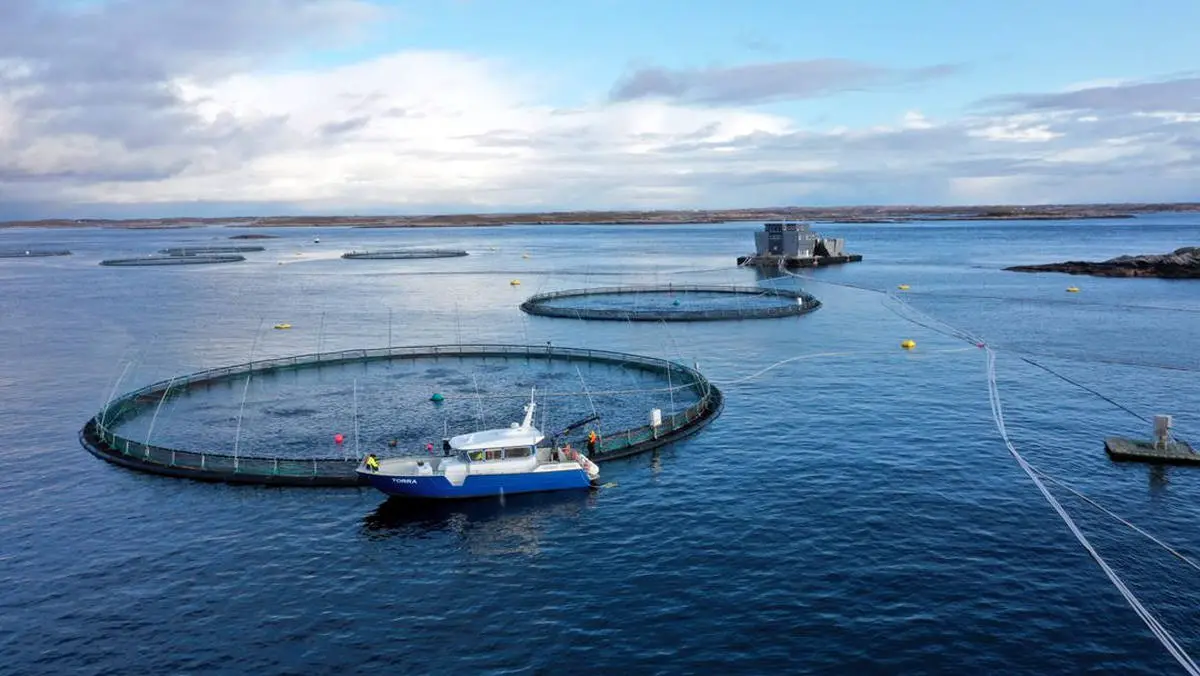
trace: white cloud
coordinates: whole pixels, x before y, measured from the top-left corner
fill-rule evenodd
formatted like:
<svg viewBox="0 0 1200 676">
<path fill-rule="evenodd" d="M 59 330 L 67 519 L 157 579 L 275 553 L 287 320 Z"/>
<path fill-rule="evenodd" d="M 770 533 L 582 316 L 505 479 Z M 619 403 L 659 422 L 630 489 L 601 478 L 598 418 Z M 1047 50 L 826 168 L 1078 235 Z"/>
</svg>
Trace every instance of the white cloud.
<svg viewBox="0 0 1200 676">
<path fill-rule="evenodd" d="M 431 208 L 490 209 L 748 206 L 805 201 L 929 203 L 1148 200 L 1189 196 L 1200 181 L 1200 121 L 1195 105 L 1200 78 L 1139 82 L 1112 80 L 1084 82 L 1067 92 L 1017 94 L 989 99 L 971 115 L 928 117 L 917 109 L 893 111 L 887 124 L 807 127 L 791 117 L 763 112 L 752 103 L 766 99 L 798 71 L 796 62 L 703 71 L 705 88 L 716 75 L 722 96 L 603 96 L 613 83 L 592 83 L 592 103 L 566 108 L 552 104 L 566 73 L 522 71 L 503 61 L 449 51 L 401 51 L 337 67 L 266 71 L 265 65 L 299 47 L 359 33 L 377 10 L 360 0 L 205 0 L 135 0 L 80 17 L 56 11 L 50 0 L 28 4 L 0 2 L 0 219 L 11 204 L 41 203 L 47 216 L 73 205 L 162 205 L 162 213 L 203 209 L 206 204 L 262 205 L 262 211 L 423 211 Z M 142 48 L 113 59 L 122 38 L 153 29 Z M 651 94 L 679 83 L 671 77 L 641 82 Z M 801 93 L 812 97 L 837 88 L 821 80 Z M 29 36 L 35 24 L 47 27 L 37 40 Z M 948 77 L 944 69 L 921 77 Z"/>
<path fill-rule="evenodd" d="M 689 167 L 695 158 L 673 163 L 659 156 L 659 151 L 683 138 L 706 143 L 726 142 L 755 133 L 783 134 L 791 129 L 787 118 L 731 108 L 696 108 L 650 101 L 598 105 L 562 112 L 536 102 L 540 84 L 486 60 L 448 52 L 407 52 L 330 70 L 267 74 L 243 74 L 207 84 L 182 80 L 177 83 L 184 99 L 208 125 L 223 121 L 239 128 L 282 120 L 281 147 L 268 149 L 245 162 L 221 162 L 219 157 L 162 180 L 119 186 L 106 183 L 78 186 L 70 196 L 81 201 L 106 199 L 130 202 L 200 200 L 421 204 L 449 200 L 484 206 L 502 206 L 511 198 L 504 191 L 540 184 L 546 200 L 552 199 L 557 185 L 591 177 L 610 181 L 636 179 L 637 173 L 670 174 L 672 168 Z M 663 195 L 685 196 L 690 191 L 659 186 L 644 192 L 660 202 Z"/>
</svg>

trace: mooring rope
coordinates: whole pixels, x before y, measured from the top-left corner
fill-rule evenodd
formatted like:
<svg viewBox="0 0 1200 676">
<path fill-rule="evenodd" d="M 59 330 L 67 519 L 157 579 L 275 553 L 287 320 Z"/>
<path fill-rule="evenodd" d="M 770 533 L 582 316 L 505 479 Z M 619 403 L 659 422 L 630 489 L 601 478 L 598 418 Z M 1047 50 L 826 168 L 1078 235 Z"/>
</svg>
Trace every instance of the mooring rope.
<svg viewBox="0 0 1200 676">
<path fill-rule="evenodd" d="M 1200 668 L 1167 630 L 1126 585 L 1121 578 L 1093 546 L 1074 521 L 1042 481 L 1033 468 L 1016 449 L 1007 434 L 995 372 L 995 352 L 989 347 L 985 346 L 987 357 L 987 372 L 989 396 L 994 422 L 1007 449 L 1060 517 L 1077 540 L 1081 544 L 1159 641 L 1190 675 L 1200 676 Z"/>
<path fill-rule="evenodd" d="M 1194 676 L 1200 676 L 1200 668 L 1170 633 L 1143 604 L 1095 548 L 1041 479 L 1037 471 L 1026 461 L 1009 438 L 1005 424 L 995 368 L 995 351 L 983 340 L 965 331 L 960 330 L 913 307 L 906 301 L 891 294 L 867 287 L 837 282 L 825 282 L 883 294 L 916 313 L 948 327 L 948 331 L 938 332 L 972 342 L 984 349 L 987 357 L 987 382 L 993 421 L 1005 446 L 1021 468 L 1029 477 L 1080 544 L 1089 554 L 1158 640 L 1183 668 L 1188 673 Z M 796 278 L 814 280 L 790 272 L 780 267 L 781 271 Z M 1151 537 L 1145 531 L 1134 527 L 1135 532 Z M 912 321 L 910 317 L 897 313 L 901 317 Z M 1130 523 L 1121 518 L 1122 523 L 1132 527 Z M 1164 545 L 1156 538 L 1152 538 L 1157 544 Z"/>
<path fill-rule="evenodd" d="M 1200 564 L 1177 549 L 1148 532 L 1113 512 L 1086 495 L 1062 481 L 1046 473 L 1035 466 L 1034 471 L 1044 479 L 1066 490 L 1110 517 L 1150 540 L 1195 570 L 1200 571 Z"/>
<path fill-rule="evenodd" d="M 1021 356 L 1021 360 L 1042 370 L 1068 383 L 1086 391 L 1109 403 L 1115 407 L 1145 422 L 1151 422 L 1151 419 L 1138 413 L 1094 389 L 1089 387 L 1029 358 Z"/>
</svg>

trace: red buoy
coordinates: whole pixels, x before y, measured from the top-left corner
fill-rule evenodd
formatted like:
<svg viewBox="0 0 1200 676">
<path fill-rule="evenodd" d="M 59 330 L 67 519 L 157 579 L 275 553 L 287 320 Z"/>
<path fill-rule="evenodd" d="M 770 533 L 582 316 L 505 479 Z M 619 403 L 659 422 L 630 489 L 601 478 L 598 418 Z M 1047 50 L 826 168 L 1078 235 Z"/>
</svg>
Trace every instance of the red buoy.
<svg viewBox="0 0 1200 676">
<path fill-rule="evenodd" d="M 334 440 L 335 444 L 342 444 L 344 441 L 344 435 L 340 433 L 336 433 L 334 436 Z"/>
</svg>

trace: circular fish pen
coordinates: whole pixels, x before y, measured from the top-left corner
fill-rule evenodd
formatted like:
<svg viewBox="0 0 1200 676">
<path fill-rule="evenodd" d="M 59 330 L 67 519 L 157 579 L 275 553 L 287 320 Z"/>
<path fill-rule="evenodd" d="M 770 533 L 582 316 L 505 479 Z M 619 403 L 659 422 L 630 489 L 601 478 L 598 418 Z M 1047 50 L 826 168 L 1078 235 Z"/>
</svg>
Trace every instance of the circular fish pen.
<svg viewBox="0 0 1200 676">
<path fill-rule="evenodd" d="M 50 250 L 28 249 L 18 249 L 16 250 L 0 250 L 0 258 L 25 258 L 46 257 L 65 256 L 72 255 L 72 252 L 68 250 Z"/>
<path fill-rule="evenodd" d="M 801 315 L 818 309 L 821 304 L 813 295 L 798 291 L 765 287 L 686 285 L 654 285 L 606 287 L 550 292 L 532 296 L 521 304 L 521 309 L 528 314 L 560 318 L 631 321 L 701 321 L 774 318 Z"/>
<path fill-rule="evenodd" d="M 244 245 L 238 246 L 214 246 L 180 247 L 166 248 L 159 250 L 159 253 L 171 256 L 185 256 L 200 255 L 223 254 L 233 254 L 265 251 L 265 247 L 256 245 Z"/>
<path fill-rule="evenodd" d="M 458 257 L 468 256 L 468 252 L 461 250 L 446 250 L 432 249 L 414 250 L 388 250 L 359 252 L 355 251 L 347 252 L 342 255 L 342 259 L 363 260 L 391 260 Z"/>
<path fill-rule="evenodd" d="M 98 457 L 124 467 L 169 476 L 234 483 L 305 486 L 360 486 L 355 469 L 366 452 L 383 457 L 440 451 L 442 438 L 479 429 L 505 427 L 518 420 L 532 390 L 539 405 L 537 423 L 548 438 L 582 445 L 589 428 L 601 437 L 592 460 L 599 462 L 638 454 L 690 435 L 712 420 L 722 410 L 723 394 L 694 368 L 666 360 L 618 352 L 549 346 L 495 345 L 453 345 L 352 350 L 263 360 L 171 378 L 134 390 L 114 399 L 84 425 L 79 437 L 84 447 Z"/>
<path fill-rule="evenodd" d="M 210 254 L 208 255 L 156 255 L 137 258 L 111 259 L 102 260 L 99 264 L 103 266 L 126 267 L 151 266 L 190 265 L 201 265 L 239 262 L 246 260 L 244 256 L 233 254 Z"/>
</svg>

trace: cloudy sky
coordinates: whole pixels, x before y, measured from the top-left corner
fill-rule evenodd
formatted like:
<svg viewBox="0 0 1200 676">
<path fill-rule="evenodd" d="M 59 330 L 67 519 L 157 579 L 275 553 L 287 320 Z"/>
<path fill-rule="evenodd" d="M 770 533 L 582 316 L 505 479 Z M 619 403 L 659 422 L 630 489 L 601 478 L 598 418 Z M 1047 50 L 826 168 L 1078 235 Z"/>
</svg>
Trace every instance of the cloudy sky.
<svg viewBox="0 0 1200 676">
<path fill-rule="evenodd" d="M 680 208 L 856 204 L 950 204 L 1200 200 L 1200 3 L 1195 0 L 839 0 L 169 0 L 0 0 L 0 218 L 301 213 L 407 213 L 617 208 Z"/>
</svg>

